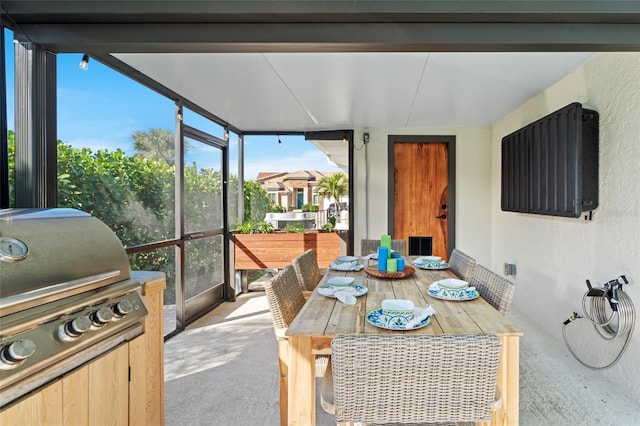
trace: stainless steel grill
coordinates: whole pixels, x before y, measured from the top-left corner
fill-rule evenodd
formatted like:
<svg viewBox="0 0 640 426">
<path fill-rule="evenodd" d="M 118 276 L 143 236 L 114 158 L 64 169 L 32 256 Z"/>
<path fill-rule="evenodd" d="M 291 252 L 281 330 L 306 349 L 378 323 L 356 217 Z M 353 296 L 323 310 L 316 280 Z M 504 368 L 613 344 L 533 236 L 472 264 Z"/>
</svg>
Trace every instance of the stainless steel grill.
<svg viewBox="0 0 640 426">
<path fill-rule="evenodd" d="M 142 321 L 147 313 L 140 291 L 141 284 L 131 278 L 128 258 L 118 238 L 103 222 L 88 214 L 74 209 L 0 209 L 0 408 L 7 404 L 142 333 Z"/>
</svg>

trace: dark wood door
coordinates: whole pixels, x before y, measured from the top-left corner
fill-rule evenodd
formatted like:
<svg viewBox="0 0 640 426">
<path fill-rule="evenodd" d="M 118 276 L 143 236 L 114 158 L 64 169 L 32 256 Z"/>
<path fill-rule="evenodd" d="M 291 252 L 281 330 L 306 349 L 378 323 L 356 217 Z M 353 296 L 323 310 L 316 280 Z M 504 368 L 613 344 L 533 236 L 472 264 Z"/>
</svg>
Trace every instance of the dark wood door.
<svg viewBox="0 0 640 426">
<path fill-rule="evenodd" d="M 394 221 L 393 238 L 408 240 L 408 236 L 427 236 L 432 238 L 433 255 L 441 256 L 444 260 L 448 258 L 448 144 L 443 142 L 396 142 L 393 147 L 394 181 Z"/>
</svg>

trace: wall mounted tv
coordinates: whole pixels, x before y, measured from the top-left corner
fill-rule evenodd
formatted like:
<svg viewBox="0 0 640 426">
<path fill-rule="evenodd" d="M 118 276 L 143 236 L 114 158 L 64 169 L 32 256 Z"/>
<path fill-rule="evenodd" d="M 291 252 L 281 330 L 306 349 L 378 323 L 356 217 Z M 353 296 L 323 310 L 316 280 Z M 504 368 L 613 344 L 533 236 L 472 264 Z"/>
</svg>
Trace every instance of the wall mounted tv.
<svg viewBox="0 0 640 426">
<path fill-rule="evenodd" d="M 580 103 L 572 103 L 504 137 L 502 143 L 501 210 L 508 211 L 567 217 L 580 217 L 583 212 L 595 209 L 598 205 L 598 162 L 599 116 L 596 111 L 584 109 Z"/>
</svg>

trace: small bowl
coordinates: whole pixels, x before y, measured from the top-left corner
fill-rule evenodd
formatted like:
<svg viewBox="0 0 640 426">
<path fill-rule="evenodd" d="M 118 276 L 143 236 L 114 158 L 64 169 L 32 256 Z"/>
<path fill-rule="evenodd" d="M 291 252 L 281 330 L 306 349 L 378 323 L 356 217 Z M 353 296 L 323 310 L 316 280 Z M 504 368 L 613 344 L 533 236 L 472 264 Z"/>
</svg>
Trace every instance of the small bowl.
<svg viewBox="0 0 640 426">
<path fill-rule="evenodd" d="M 447 278 L 449 279 L 443 279 L 438 281 L 438 286 L 441 288 L 456 290 L 468 288 L 469 284 L 468 282 L 463 280 L 451 278 Z"/>
<path fill-rule="evenodd" d="M 433 262 L 439 262 L 443 259 L 439 256 L 423 256 L 419 259 L 424 263 Z"/>
<path fill-rule="evenodd" d="M 354 278 L 352 277 L 346 277 L 336 276 L 328 279 L 327 284 L 334 286 L 349 286 L 354 283 Z"/>
<path fill-rule="evenodd" d="M 386 299 L 382 301 L 381 307 L 383 315 L 386 315 L 390 317 L 400 317 L 407 321 L 409 321 L 413 316 L 414 307 L 414 303 L 410 300 L 398 299 Z"/>
<path fill-rule="evenodd" d="M 358 257 L 352 256 L 338 256 L 334 261 L 335 265 L 336 264 L 353 263 L 358 261 Z"/>
</svg>

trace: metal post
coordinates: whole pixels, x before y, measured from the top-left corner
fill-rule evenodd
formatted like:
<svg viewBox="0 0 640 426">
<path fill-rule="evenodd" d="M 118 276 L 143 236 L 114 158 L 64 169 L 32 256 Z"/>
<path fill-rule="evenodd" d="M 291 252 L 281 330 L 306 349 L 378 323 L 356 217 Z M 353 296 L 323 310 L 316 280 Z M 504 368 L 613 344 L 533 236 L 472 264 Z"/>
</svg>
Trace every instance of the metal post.
<svg viewBox="0 0 640 426">
<path fill-rule="evenodd" d="M 9 208 L 10 201 L 9 192 L 9 173 L 8 150 L 8 136 L 7 115 L 6 94 L 6 90 L 0 90 L 0 209 Z M 4 28 L 0 26 L 0 81 L 6 82 L 5 49 L 5 43 Z"/>
<path fill-rule="evenodd" d="M 56 81 L 56 56 L 40 47 L 29 42 L 14 43 L 15 61 L 15 185 L 16 207 L 57 207 L 57 171 L 56 138 L 57 134 Z"/>
</svg>

